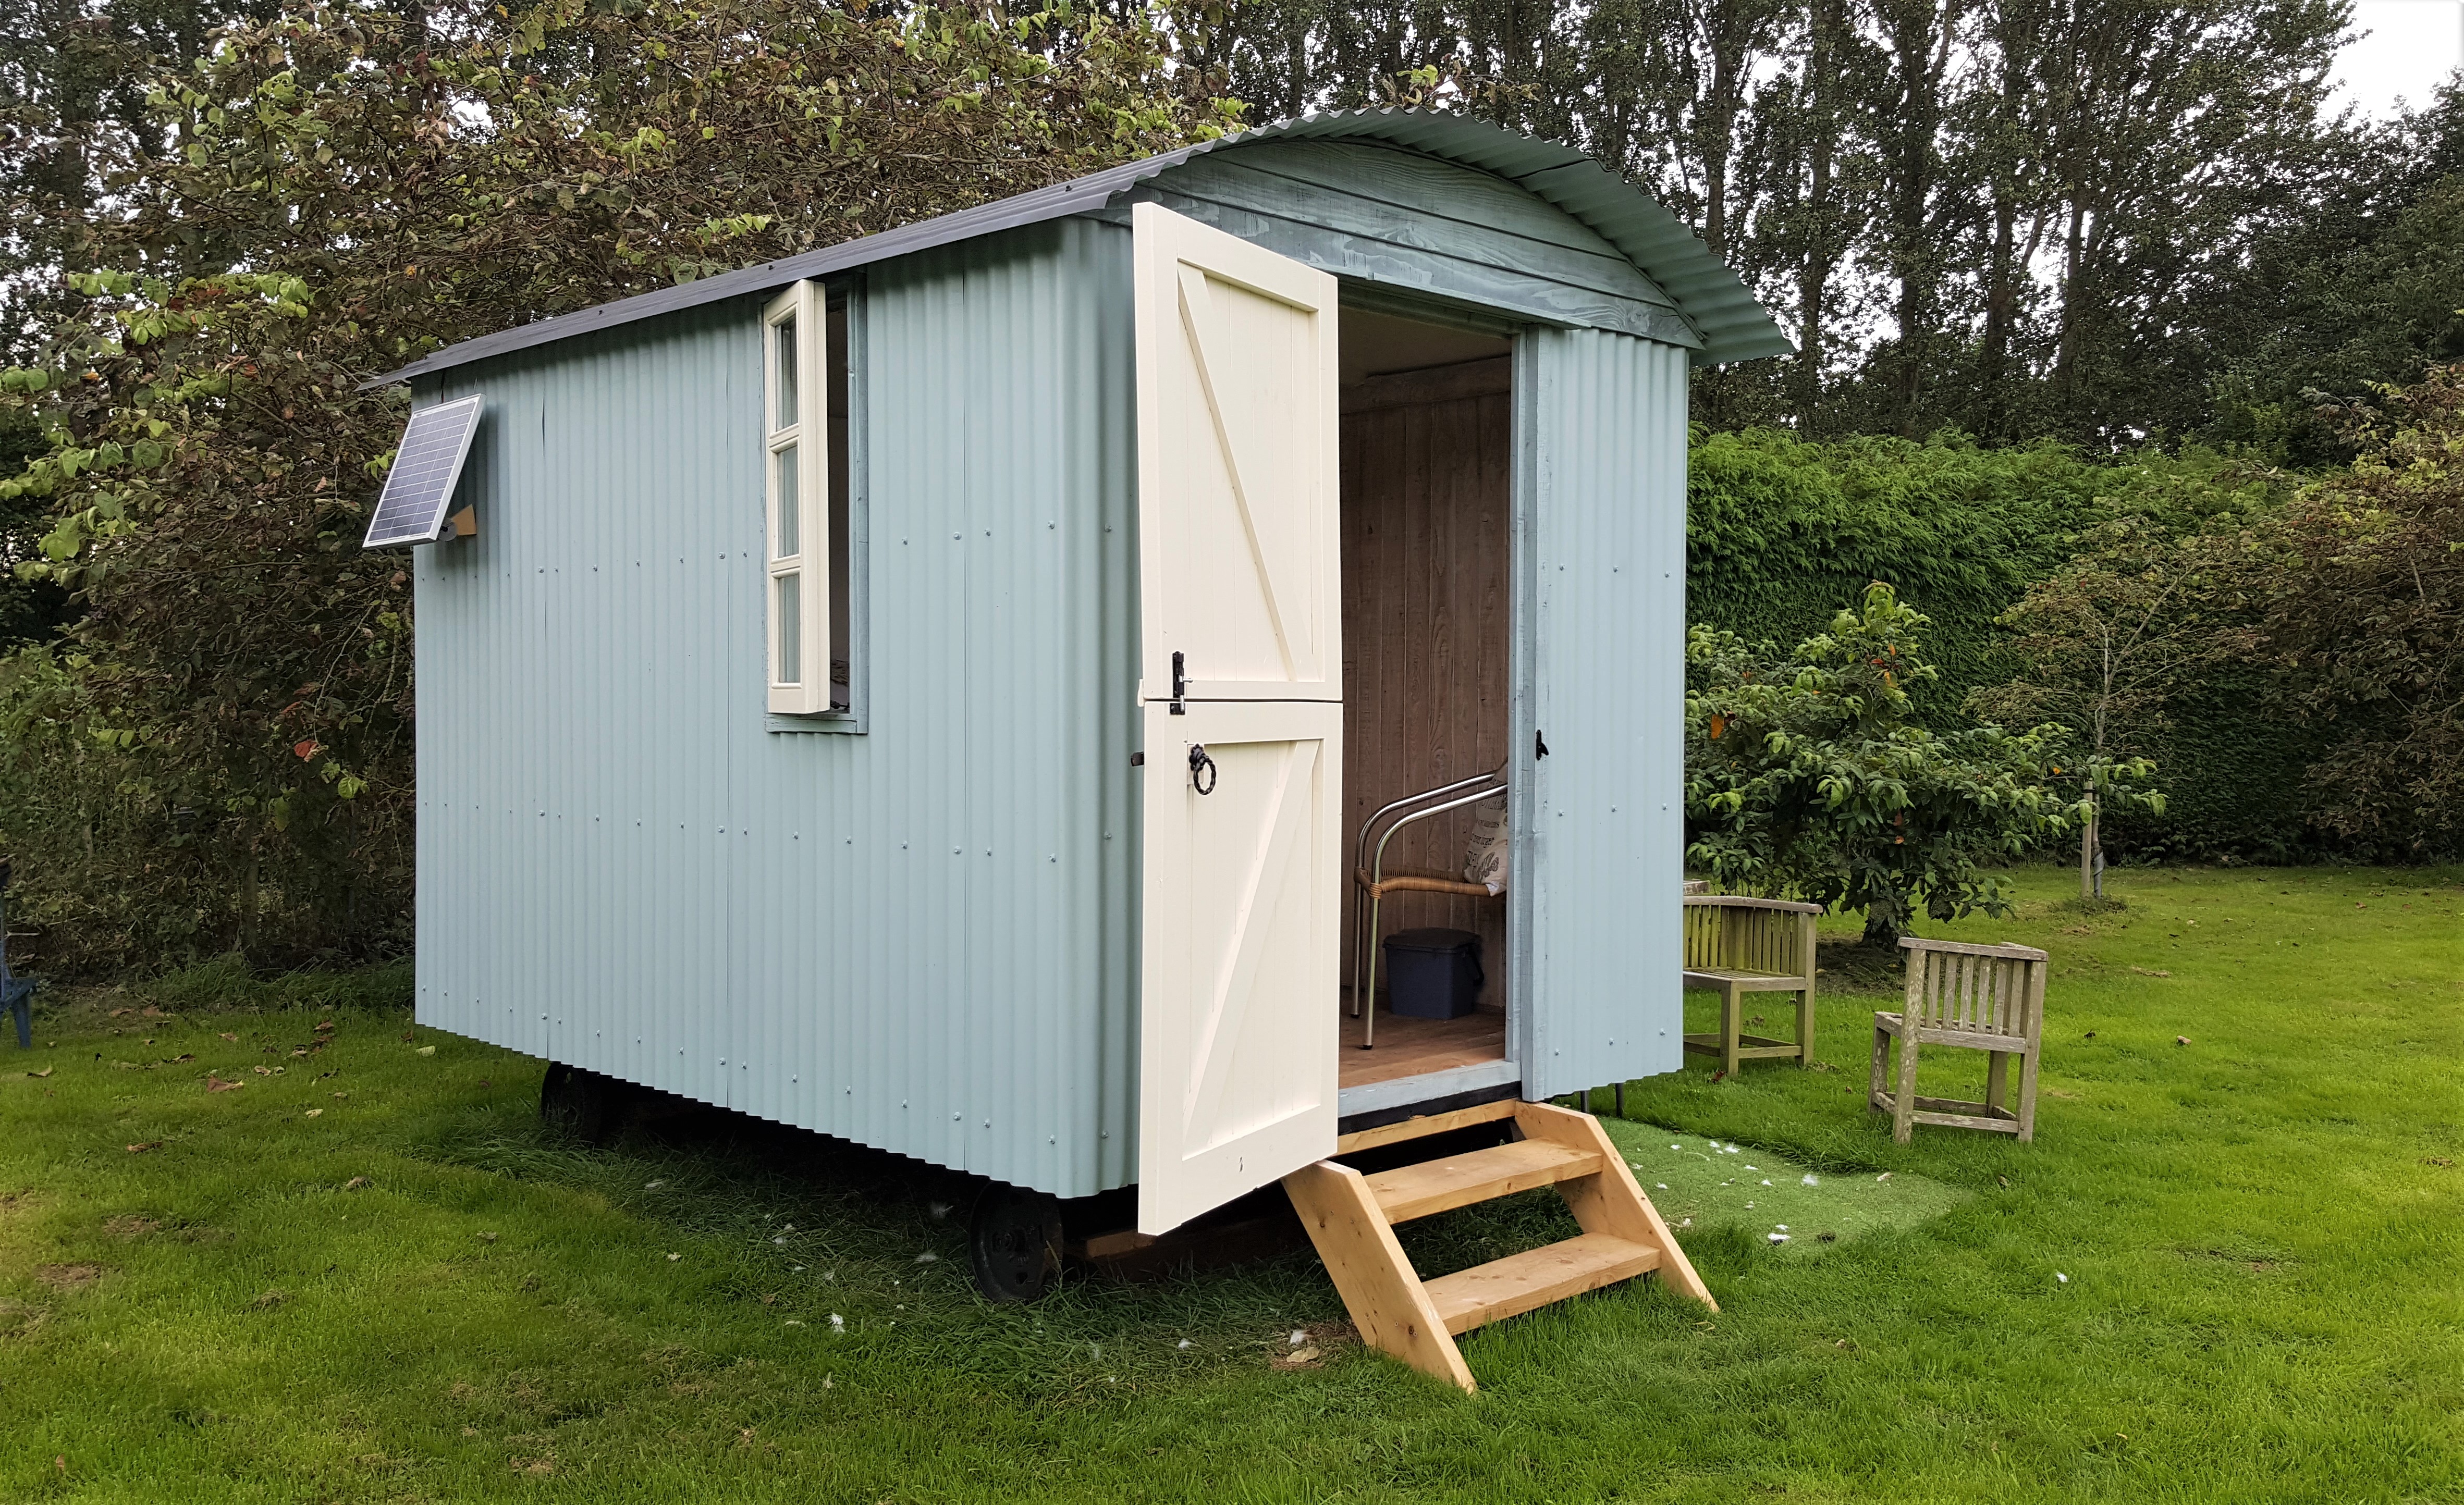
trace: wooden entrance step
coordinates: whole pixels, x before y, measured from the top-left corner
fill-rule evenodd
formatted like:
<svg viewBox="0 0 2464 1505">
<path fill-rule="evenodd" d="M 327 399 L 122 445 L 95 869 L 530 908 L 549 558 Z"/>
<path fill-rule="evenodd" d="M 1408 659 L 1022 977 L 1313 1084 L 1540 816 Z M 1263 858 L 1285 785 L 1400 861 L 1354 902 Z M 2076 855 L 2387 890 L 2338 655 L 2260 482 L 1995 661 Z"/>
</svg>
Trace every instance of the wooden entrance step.
<svg viewBox="0 0 2464 1505">
<path fill-rule="evenodd" d="M 1408 1166 L 1368 1176 L 1367 1185 L 1390 1222 L 1397 1224 L 1446 1211 L 1598 1172 L 1603 1167 L 1600 1154 L 1549 1142 L 1528 1140 Z"/>
<path fill-rule="evenodd" d="M 1426 1282 L 1425 1287 L 1449 1334 L 1458 1335 L 1494 1320 L 1517 1315 L 1651 1271 L 1661 1266 L 1661 1252 L 1610 1234 L 1585 1233 L 1574 1238 L 1507 1257 Z"/>
<path fill-rule="evenodd" d="M 1349 1153 L 1511 1119 L 1513 1142 L 1367 1174 L 1332 1159 L 1296 1170 L 1283 1182 L 1365 1342 L 1469 1391 L 1476 1385 L 1453 1338 L 1475 1328 L 1650 1272 L 1715 1312 L 1718 1306 L 1602 1127 L 1591 1116 L 1541 1103 L 1508 1101 L 1365 1130 L 1338 1141 L 1338 1153 Z M 1544 1186 L 1555 1186 L 1584 1231 L 1581 1235 L 1423 1282 L 1393 1232 L 1396 1224 Z"/>
</svg>

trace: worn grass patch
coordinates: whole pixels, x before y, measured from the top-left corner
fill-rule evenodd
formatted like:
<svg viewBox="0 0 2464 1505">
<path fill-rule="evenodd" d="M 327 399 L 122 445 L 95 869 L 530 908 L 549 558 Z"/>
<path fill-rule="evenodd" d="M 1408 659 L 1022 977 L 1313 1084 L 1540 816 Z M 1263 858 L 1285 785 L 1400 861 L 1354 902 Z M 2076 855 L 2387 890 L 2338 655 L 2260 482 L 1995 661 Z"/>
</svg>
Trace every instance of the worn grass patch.
<svg viewBox="0 0 2464 1505">
<path fill-rule="evenodd" d="M 1677 1133 L 1655 1125 L 1611 1120 L 1608 1126 L 1648 1196 L 1682 1237 L 1732 1233 L 1762 1241 L 1786 1257 L 1813 1257 L 1870 1234 L 1916 1228 L 1969 1201 L 1975 1193 L 1908 1171 L 1822 1170 L 1765 1148 L 1750 1151 L 1731 1142 Z"/>
<path fill-rule="evenodd" d="M 1817 1072 L 1764 1061 L 1715 1084 L 1708 1061 L 1627 1088 L 1635 1122 L 1612 1128 L 1670 1211 L 1724 1309 L 1714 1319 L 1649 1284 L 1616 1288 L 1483 1329 L 1464 1341 L 1482 1393 L 1466 1399 L 1340 1341 L 1341 1303 L 1306 1255 L 1147 1287 L 1074 1284 L 1031 1309 L 983 1306 L 965 1278 L 959 1211 L 929 1182 L 905 1187 L 751 1123 L 584 1149 L 539 1129 L 537 1061 L 410 1025 L 406 971 L 256 981 L 226 966 L 143 989 L 41 999 L 36 1050 L 0 1058 L 0 1499 L 105 1501 L 1651 1500 L 2432 1501 L 2464 1496 L 2464 886 L 2454 872 L 2114 872 L 2121 910 L 2065 909 L 2066 873 L 2022 874 L 2023 914 L 1956 933 L 2048 946 L 2055 957 L 2037 1142 L 1923 1128 L 1903 1147 L 1860 1101 L 1870 1011 L 1892 1000 L 1825 983 Z M 1407 1225 L 1407 1244 L 1433 1273 L 1563 1234 L 1565 1212 L 1545 1191 Z M 1951 1055 L 1925 1066 L 1929 1094 L 1972 1093 L 1983 1068 Z M 1769 1245 L 1778 1222 L 1839 1239 Z"/>
</svg>

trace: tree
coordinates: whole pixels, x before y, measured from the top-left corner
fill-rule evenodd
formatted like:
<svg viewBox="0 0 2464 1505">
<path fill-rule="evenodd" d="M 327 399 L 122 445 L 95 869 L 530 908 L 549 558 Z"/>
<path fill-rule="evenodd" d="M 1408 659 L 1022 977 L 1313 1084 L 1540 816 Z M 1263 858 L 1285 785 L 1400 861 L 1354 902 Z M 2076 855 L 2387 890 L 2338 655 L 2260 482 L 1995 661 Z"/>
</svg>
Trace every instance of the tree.
<svg viewBox="0 0 2464 1505">
<path fill-rule="evenodd" d="M 274 0 L 0 0 L 0 369 L 32 354 L 42 329 L 75 301 L 58 273 L 77 258 L 87 223 L 115 189 L 103 175 L 135 147 L 160 152 L 172 123 L 147 105 L 150 81 L 159 68 L 185 69 L 203 54 L 212 33 L 230 18 L 271 13 Z M 69 618 L 66 597 L 53 581 L 17 579 L 15 567 L 38 556 L 37 541 L 49 527 L 37 500 L 0 501 L 0 652 L 51 640 Z M 0 412 L 0 477 L 12 476 L 45 447 L 40 428 L 24 414 Z"/>
<path fill-rule="evenodd" d="M 181 123 L 148 107 L 152 82 L 160 70 L 185 71 L 205 55 L 215 33 L 231 20 L 270 18 L 277 0 L 0 0 L 0 340 L 13 354 L 64 306 L 56 273 L 76 261 L 89 219 L 116 189 L 108 175 L 134 153 L 159 155 L 170 147 Z"/>
<path fill-rule="evenodd" d="M 2014 404 L 2013 375 L 2028 292 L 2028 266 L 2037 253 L 2045 227 L 2045 176 L 2032 145 L 2045 134 L 2044 107 L 2048 97 L 2039 77 L 2043 37 L 2054 20 L 2044 0 L 1985 0 L 1981 12 L 1995 69 L 1991 86 L 1984 91 L 1971 135 L 1980 149 L 1991 227 L 1982 277 L 1982 321 L 1977 342 L 1972 427 L 1986 439 L 2006 439 L 2023 430 Z M 2023 220 L 2030 226 L 2027 245 L 2017 240 Z"/>
<path fill-rule="evenodd" d="M 2355 454 L 2348 436 L 2321 410 L 2314 393 L 2360 396 L 2379 382 L 2411 383 L 2432 365 L 2464 360 L 2464 239 L 2454 229 L 2464 222 L 2464 83 L 2441 88 L 2432 105 L 2358 142 L 2321 191 L 2266 222 L 2216 303 L 2235 316 L 2217 320 L 2211 334 L 2218 363 L 2210 433 L 2302 467 L 2343 466 Z"/>
<path fill-rule="evenodd" d="M 1870 114 L 1857 85 L 1869 53 L 1855 32 L 1849 0 L 1810 0 L 1805 52 L 1793 76 L 1783 75 L 1757 96 L 1756 125 L 1757 166 L 1770 187 L 1770 207 L 1756 226 L 1760 238 L 1767 238 L 1793 297 L 1793 332 L 1798 350 L 1788 382 L 1787 409 L 1803 435 L 1821 433 L 1827 414 L 1823 398 L 1833 373 L 1834 325 L 1841 300 L 1837 290 L 1848 259 L 1871 222 L 1873 155 L 1864 149 Z"/>
<path fill-rule="evenodd" d="M 2266 317 L 2286 285 L 2313 286 L 2300 251 L 2358 177 L 2383 204 L 2387 184 L 2427 158 L 2400 137 L 2329 115 L 2325 71 L 2347 16 L 2343 0 L 1608 0 L 1578 6 L 1568 0 L 1236 0 L 1201 28 L 1238 95 L 1280 114 L 1419 98 L 1574 143 L 1646 188 L 1697 229 L 1797 338 L 1799 358 L 1696 373 L 1697 413 L 1718 428 L 1791 420 L 1800 433 L 1875 432 L 1923 439 L 1948 425 L 2001 444 L 2054 435 L 2102 451 L 2193 434 L 2271 369 L 2255 349 L 2267 340 L 2305 360 L 2322 337 L 2367 344 L 2367 318 Z M 2417 246 L 2387 249 L 2420 265 L 2388 297 L 2356 269 L 2338 288 L 2403 304 L 2408 318 L 2446 319 L 2410 290 L 2443 285 L 2436 214 L 2412 221 Z"/>
<path fill-rule="evenodd" d="M 1784 658 L 1773 644 L 1749 645 L 1732 633 L 1697 626 L 1689 632 L 1685 713 L 1688 861 L 1724 886 L 1864 911 L 1866 944 L 1892 947 L 1920 911 L 1938 921 L 2012 911 L 2009 882 L 1983 864 L 2018 858 L 2076 829 L 2090 814 L 2092 793 L 2105 801 L 2161 809 L 2161 796 L 2144 789 L 2152 763 L 2077 756 L 2067 730 L 2049 723 L 2016 734 L 1990 725 L 1940 734 L 1910 723 L 1909 687 L 1934 677 L 1923 651 L 1926 619 L 1877 582 L 1860 603 Z"/>
<path fill-rule="evenodd" d="M 1975 713 L 1995 719 L 2057 721 L 2080 740 L 2090 769 L 2111 768 L 2115 757 L 2145 753 L 2149 737 L 2164 726 L 2170 696 L 2190 667 L 2211 658 L 2213 644 L 2193 604 L 2199 589 L 2196 557 L 2145 513 L 2126 513 L 2099 524 L 2079 540 L 2079 553 L 2071 562 L 2036 583 L 1998 622 L 2014 634 L 2013 648 L 2028 671 L 2009 684 L 1972 693 L 1968 706 Z M 2084 796 L 2079 856 L 2081 898 L 2101 896 L 2100 789 L 2090 786 Z"/>
<path fill-rule="evenodd" d="M 1039 10 L 841 9 L 777 0 L 657 0 L 617 7 L 556 0 L 511 11 L 459 0 L 407 8 L 307 5 L 231 33 L 191 70 L 156 78 L 150 106 L 175 149 L 151 151 L 142 136 L 99 132 L 90 143 L 123 189 L 80 226 L 66 306 L 0 384 L 0 402 L 41 427 L 42 449 L 0 490 L 0 504 L 40 504 L 48 525 L 27 572 L 73 592 L 79 619 L 58 662 L 76 677 L 79 745 L 99 755 L 82 774 L 129 794 L 111 818 L 140 823 L 126 846 L 154 856 L 109 871 L 73 867 L 77 842 L 26 826 L 38 812 L 8 810 L 31 910 L 77 963 L 109 965 L 236 947 L 268 961 L 398 945 L 408 907 L 412 690 L 407 576 L 356 546 L 403 421 L 400 392 L 361 393 L 361 382 L 445 343 L 1028 189 L 1188 142 L 1236 119 L 1142 21 L 1121 25 L 1062 1 Z"/>
<path fill-rule="evenodd" d="M 2044 390 L 2054 432 L 2100 447 L 2193 431 L 2207 419 L 2215 332 L 2237 319 L 2224 290 L 2258 235 L 2284 216 L 2300 216 L 2360 145 L 2351 122 L 2325 116 L 2334 49 L 2347 11 L 2340 0 L 2177 0 L 2154 7 L 2128 0 L 2072 0 L 2072 18 L 2053 34 L 2046 77 L 2057 95 L 2045 163 L 2057 185 L 2054 244 L 2061 260 Z"/>
<path fill-rule="evenodd" d="M 1953 65 L 1962 58 L 1963 0 L 1873 0 L 1883 59 L 1881 120 L 1887 121 L 1880 145 L 1880 256 L 1891 284 L 1892 336 L 1879 346 L 1870 367 L 1883 430 L 1920 438 L 1941 425 L 1928 402 L 1931 374 L 1938 363 L 1955 248 L 1971 216 L 1971 201 L 1944 130 L 1955 108 Z"/>
</svg>

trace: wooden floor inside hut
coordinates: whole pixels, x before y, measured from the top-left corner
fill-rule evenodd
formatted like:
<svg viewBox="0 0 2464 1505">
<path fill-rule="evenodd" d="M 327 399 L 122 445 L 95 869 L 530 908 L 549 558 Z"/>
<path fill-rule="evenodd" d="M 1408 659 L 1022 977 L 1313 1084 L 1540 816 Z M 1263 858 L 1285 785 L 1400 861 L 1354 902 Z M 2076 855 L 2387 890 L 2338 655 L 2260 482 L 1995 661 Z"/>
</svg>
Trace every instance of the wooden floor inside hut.
<svg viewBox="0 0 2464 1505">
<path fill-rule="evenodd" d="M 1363 1022 L 1347 1012 L 1341 1016 L 1340 1087 L 1348 1088 L 1505 1058 L 1507 1016 L 1503 1010 L 1477 1009 L 1469 1014 L 1446 1021 L 1395 1015 L 1381 1006 L 1376 1020 L 1375 1048 L 1362 1050 Z"/>
</svg>

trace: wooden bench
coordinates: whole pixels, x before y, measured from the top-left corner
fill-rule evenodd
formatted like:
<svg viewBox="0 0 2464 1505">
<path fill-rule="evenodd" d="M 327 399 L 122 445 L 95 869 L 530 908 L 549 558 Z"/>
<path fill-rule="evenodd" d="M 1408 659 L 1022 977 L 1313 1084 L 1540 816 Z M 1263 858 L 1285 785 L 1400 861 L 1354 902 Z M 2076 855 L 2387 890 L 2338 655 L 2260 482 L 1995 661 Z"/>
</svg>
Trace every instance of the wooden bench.
<svg viewBox="0 0 2464 1505">
<path fill-rule="evenodd" d="M 1684 896 L 1683 987 L 1718 991 L 1722 996 L 1720 1032 L 1683 1036 L 1684 1051 L 1721 1057 L 1723 1073 L 1734 1074 L 1744 1059 L 1793 1057 L 1802 1067 L 1813 1065 L 1815 986 L 1815 922 L 1823 907 L 1811 904 L 1727 895 Z M 1796 1038 L 1793 1041 L 1741 1033 L 1742 996 L 1750 992 L 1793 992 L 1796 993 Z"/>
<path fill-rule="evenodd" d="M 2018 945 L 1969 945 L 1906 937 L 1899 943 L 1908 953 L 1904 1010 L 1900 1013 L 1877 1012 L 1869 1082 L 1869 1106 L 1893 1116 L 1893 1140 L 1907 1144 L 1915 1123 L 2014 1134 L 2020 1142 L 2032 1141 L 2048 952 Z M 1921 1044 L 1982 1050 L 1990 1054 L 1985 1102 L 1919 1097 L 1915 1080 Z M 2005 1106 L 2008 1064 L 2013 1055 L 2022 1059 L 2016 1112 Z M 1895 1087 L 1885 1091 L 1888 1050 L 1895 1037 L 1901 1044 Z"/>
</svg>

